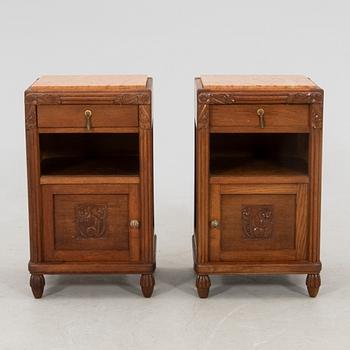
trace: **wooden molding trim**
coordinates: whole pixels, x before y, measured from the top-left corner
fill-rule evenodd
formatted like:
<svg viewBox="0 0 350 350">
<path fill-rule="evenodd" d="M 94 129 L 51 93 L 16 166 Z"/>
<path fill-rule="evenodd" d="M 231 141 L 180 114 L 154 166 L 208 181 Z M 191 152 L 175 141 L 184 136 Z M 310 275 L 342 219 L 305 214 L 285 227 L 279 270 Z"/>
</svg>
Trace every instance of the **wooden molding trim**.
<svg viewBox="0 0 350 350">
<path fill-rule="evenodd" d="M 149 105 L 151 102 L 151 95 L 149 90 L 145 92 L 139 92 L 117 93 L 110 94 L 104 93 L 105 94 L 97 93 L 75 93 L 77 94 L 69 93 L 50 94 L 44 93 L 32 93 L 30 92 L 26 93 L 26 103 L 31 104 L 118 104 L 116 105 L 131 104 L 131 105 L 140 104 Z"/>
<path fill-rule="evenodd" d="M 305 104 L 321 103 L 323 100 L 323 94 L 321 91 L 313 92 L 302 92 L 280 93 L 279 94 L 266 92 L 262 93 L 243 93 L 239 92 L 227 93 L 218 92 L 198 91 L 197 100 L 198 104 L 224 104 L 247 103 L 261 102 L 272 103 L 279 103 L 296 104 L 307 103 Z"/>
</svg>

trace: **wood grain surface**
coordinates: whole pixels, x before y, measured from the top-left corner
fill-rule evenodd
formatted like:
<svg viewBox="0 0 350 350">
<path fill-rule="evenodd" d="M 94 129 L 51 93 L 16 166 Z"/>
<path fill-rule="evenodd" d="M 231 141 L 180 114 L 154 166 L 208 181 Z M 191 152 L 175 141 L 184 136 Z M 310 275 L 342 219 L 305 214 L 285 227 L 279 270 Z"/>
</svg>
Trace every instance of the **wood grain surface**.
<svg viewBox="0 0 350 350">
<path fill-rule="evenodd" d="M 301 75 L 201 75 L 201 79 L 204 89 L 217 90 L 238 90 L 290 90 L 288 89 L 301 90 L 314 89 L 318 86 L 310 79 Z"/>
<path fill-rule="evenodd" d="M 36 80 L 31 86 L 31 90 L 34 92 L 75 91 L 95 91 L 108 92 L 132 90 L 146 89 L 147 79 L 147 75 L 44 75 Z"/>
</svg>

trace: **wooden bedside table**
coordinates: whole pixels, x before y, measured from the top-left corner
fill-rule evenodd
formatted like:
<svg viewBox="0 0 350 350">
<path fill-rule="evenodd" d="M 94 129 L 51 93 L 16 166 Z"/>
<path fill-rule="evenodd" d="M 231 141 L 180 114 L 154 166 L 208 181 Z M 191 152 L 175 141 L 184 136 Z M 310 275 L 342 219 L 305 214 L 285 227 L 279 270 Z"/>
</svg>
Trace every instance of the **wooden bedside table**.
<svg viewBox="0 0 350 350">
<path fill-rule="evenodd" d="M 194 267 L 197 274 L 196 286 L 200 297 L 207 298 L 210 286 L 209 274 L 307 274 L 306 283 L 310 297 L 316 297 L 320 284 L 320 214 L 323 90 L 306 77 L 300 76 L 204 76 L 196 79 L 197 105 L 196 134 L 196 172 L 195 233 L 193 237 Z"/>
<path fill-rule="evenodd" d="M 31 274 L 30 284 L 35 298 L 42 297 L 45 282 L 44 274 L 96 273 L 101 274 L 141 274 L 140 284 L 145 297 L 151 297 L 154 288 L 155 250 L 155 238 L 153 230 L 153 166 L 151 101 L 152 79 L 145 76 L 43 76 L 31 85 L 25 92 L 28 181 L 29 201 L 30 255 L 29 270 Z"/>
</svg>

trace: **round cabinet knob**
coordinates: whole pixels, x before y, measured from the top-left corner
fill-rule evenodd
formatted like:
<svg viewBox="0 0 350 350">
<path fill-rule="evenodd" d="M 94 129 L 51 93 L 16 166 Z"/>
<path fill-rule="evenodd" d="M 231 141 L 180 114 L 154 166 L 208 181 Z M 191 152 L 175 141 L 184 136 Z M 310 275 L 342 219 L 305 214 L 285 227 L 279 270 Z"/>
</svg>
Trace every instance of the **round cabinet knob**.
<svg viewBox="0 0 350 350">
<path fill-rule="evenodd" d="M 86 128 L 89 132 L 91 129 L 91 125 L 92 111 L 90 110 L 85 110 L 84 115 L 85 115 L 86 123 Z"/>
<path fill-rule="evenodd" d="M 137 229 L 140 227 L 140 224 L 139 220 L 134 219 L 130 221 L 130 228 Z"/>
<path fill-rule="evenodd" d="M 215 219 L 211 221 L 210 224 L 211 228 L 215 229 L 218 228 L 220 224 L 218 220 Z"/>
</svg>

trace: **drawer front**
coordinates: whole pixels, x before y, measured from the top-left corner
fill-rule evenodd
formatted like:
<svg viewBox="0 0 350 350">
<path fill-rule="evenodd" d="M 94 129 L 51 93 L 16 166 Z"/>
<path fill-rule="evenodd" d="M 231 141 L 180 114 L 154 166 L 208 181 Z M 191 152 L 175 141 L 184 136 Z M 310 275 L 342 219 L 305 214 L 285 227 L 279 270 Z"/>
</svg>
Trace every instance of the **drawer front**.
<svg viewBox="0 0 350 350">
<path fill-rule="evenodd" d="M 140 256 L 140 236 L 138 227 L 131 227 L 131 220 L 139 220 L 138 197 L 138 185 L 43 185 L 44 231 L 43 237 L 44 255 L 46 261 L 74 261 L 79 262 L 110 261 L 138 261 Z"/>
<path fill-rule="evenodd" d="M 307 184 L 297 185 L 211 185 L 210 240 L 210 260 L 215 261 L 262 261 L 273 262 L 286 260 L 291 261 L 300 261 L 306 259 L 307 213 Z"/>
<path fill-rule="evenodd" d="M 273 104 L 269 105 L 210 105 L 210 126 L 215 127 L 223 127 L 236 128 L 242 131 L 284 131 L 309 132 L 309 109 L 308 105 L 292 105 Z M 259 113 L 263 114 L 260 118 Z"/>
<path fill-rule="evenodd" d="M 97 128 L 120 127 L 138 127 L 138 105 L 53 105 L 38 105 L 38 126 L 45 128 L 87 128 L 90 122 L 90 129 Z M 92 116 L 88 116 L 90 113 L 85 111 L 91 111 L 91 115 Z"/>
</svg>

